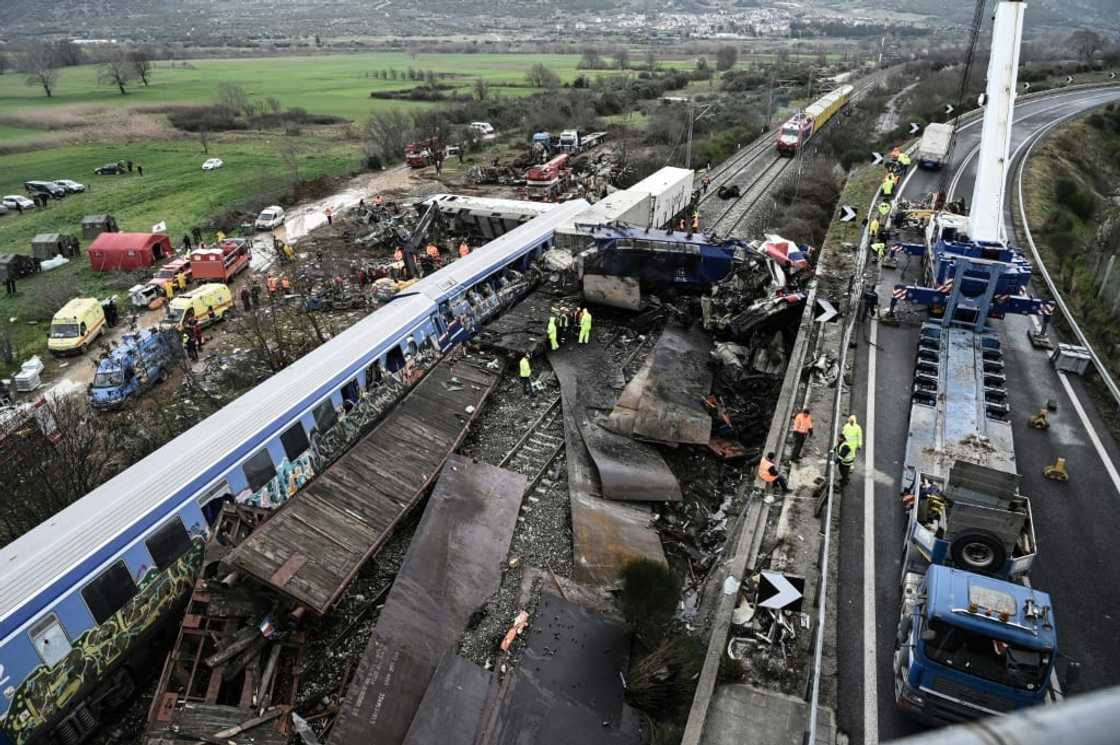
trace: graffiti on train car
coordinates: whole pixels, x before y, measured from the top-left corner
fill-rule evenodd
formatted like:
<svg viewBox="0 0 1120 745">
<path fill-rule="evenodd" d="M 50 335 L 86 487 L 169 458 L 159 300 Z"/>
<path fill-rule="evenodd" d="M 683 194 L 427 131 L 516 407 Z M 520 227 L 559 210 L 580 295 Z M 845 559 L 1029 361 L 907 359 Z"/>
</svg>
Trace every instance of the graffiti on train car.
<svg viewBox="0 0 1120 745">
<path fill-rule="evenodd" d="M 84 632 L 73 642 L 69 653 L 52 667 L 42 663 L 17 687 L 8 690 L 10 705 L 0 722 L 0 728 L 14 745 L 23 745 L 45 722 L 66 709 L 87 685 L 105 676 L 134 642 L 151 629 L 169 609 L 189 593 L 201 569 L 206 533 L 200 524 L 190 529 L 191 547 L 162 573 L 153 567 L 147 569 L 137 583 L 138 591 L 124 606 L 105 622 Z"/>
</svg>

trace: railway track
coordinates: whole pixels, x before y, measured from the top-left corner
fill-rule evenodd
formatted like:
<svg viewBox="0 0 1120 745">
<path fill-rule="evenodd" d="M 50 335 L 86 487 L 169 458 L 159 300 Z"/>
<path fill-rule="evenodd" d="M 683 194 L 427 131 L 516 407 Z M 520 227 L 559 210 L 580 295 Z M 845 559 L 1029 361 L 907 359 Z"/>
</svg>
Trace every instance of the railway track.
<svg viewBox="0 0 1120 745">
<path fill-rule="evenodd" d="M 722 235 L 731 235 L 746 217 L 778 181 L 786 170 L 796 159 L 786 158 L 772 152 L 767 161 L 763 156 L 754 160 L 763 164 L 740 191 L 741 196 L 727 204 L 710 225 L 709 230 Z"/>
<path fill-rule="evenodd" d="M 552 485 L 544 477 L 551 464 L 562 453 L 564 446 L 564 437 L 561 398 L 557 395 L 496 465 L 527 476 L 529 480 L 526 489 L 526 495 L 530 496 L 539 489 L 546 490 Z"/>
</svg>

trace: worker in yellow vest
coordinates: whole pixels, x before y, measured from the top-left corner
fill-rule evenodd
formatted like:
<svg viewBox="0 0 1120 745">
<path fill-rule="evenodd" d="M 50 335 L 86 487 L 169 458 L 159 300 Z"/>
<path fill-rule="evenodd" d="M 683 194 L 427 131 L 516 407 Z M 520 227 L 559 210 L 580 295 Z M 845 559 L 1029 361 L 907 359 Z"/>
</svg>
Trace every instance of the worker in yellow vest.
<svg viewBox="0 0 1120 745">
<path fill-rule="evenodd" d="M 525 353 L 520 360 L 519 367 L 519 373 L 525 395 L 530 398 L 534 398 L 534 393 L 532 387 L 532 371 L 528 353 Z"/>
<path fill-rule="evenodd" d="M 592 323 L 592 316 L 587 308 L 583 308 L 580 317 L 580 326 L 578 340 L 579 345 L 589 343 Z"/>
<path fill-rule="evenodd" d="M 556 319 L 554 316 L 550 316 L 547 328 L 547 333 L 550 345 L 550 349 L 555 352 L 559 347 L 558 338 L 558 329 Z"/>
<path fill-rule="evenodd" d="M 855 415 L 850 415 L 847 421 L 842 428 L 842 434 L 845 440 L 854 452 L 858 453 L 863 446 L 863 433 L 862 428 L 859 424 Z"/>
</svg>

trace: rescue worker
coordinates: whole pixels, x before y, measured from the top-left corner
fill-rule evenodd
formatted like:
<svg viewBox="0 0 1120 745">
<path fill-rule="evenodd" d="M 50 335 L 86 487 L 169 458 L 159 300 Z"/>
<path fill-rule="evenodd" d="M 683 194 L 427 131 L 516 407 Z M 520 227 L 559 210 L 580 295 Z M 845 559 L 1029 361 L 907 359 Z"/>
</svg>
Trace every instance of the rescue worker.
<svg viewBox="0 0 1120 745">
<path fill-rule="evenodd" d="M 403 250 L 398 246 L 393 253 L 393 258 L 394 262 L 399 264 L 403 264 L 404 260 L 404 255 Z"/>
<path fill-rule="evenodd" d="M 901 167 L 902 173 L 906 172 L 910 166 L 912 162 L 911 157 L 905 152 L 900 152 L 898 159 L 898 163 Z"/>
<path fill-rule="evenodd" d="M 889 176 L 882 181 L 881 188 L 883 196 L 888 198 L 892 195 L 894 186 L 894 180 Z"/>
<path fill-rule="evenodd" d="M 842 428 L 842 435 L 844 439 L 856 454 L 863 446 L 863 433 L 862 428 L 859 424 L 855 415 L 850 415 L 847 421 Z"/>
<path fill-rule="evenodd" d="M 693 212 L 691 227 L 692 227 L 692 232 L 700 232 L 700 214 L 698 210 Z"/>
<path fill-rule="evenodd" d="M 686 230 L 686 221 L 684 217 L 681 217 L 678 224 L 678 229 L 683 232 Z"/>
<path fill-rule="evenodd" d="M 519 365 L 519 373 L 525 395 L 530 398 L 534 398 L 534 393 L 532 387 L 532 372 L 529 355 L 527 353 L 522 356 Z"/>
<path fill-rule="evenodd" d="M 182 333 L 181 342 L 188 357 L 191 361 L 198 361 L 198 349 L 197 344 L 193 336 L 187 333 Z"/>
<path fill-rule="evenodd" d="M 285 291 L 289 291 L 291 288 L 291 284 L 289 279 L 287 275 L 282 275 L 280 278 L 280 284 L 281 288 Z"/>
<path fill-rule="evenodd" d="M 877 218 L 873 218 L 870 222 L 868 226 L 868 231 L 869 237 L 874 239 L 878 237 L 878 235 L 880 228 L 880 224 Z"/>
<path fill-rule="evenodd" d="M 171 300 L 174 296 L 174 284 L 170 279 L 164 282 L 163 287 L 167 300 Z"/>
<path fill-rule="evenodd" d="M 275 275 L 269 274 L 266 280 L 267 289 L 270 295 L 274 295 L 278 291 L 279 287 L 279 280 Z"/>
<path fill-rule="evenodd" d="M 558 330 L 555 316 L 550 316 L 547 328 L 547 332 L 551 350 L 554 351 L 558 350 L 559 346 L 557 336 Z"/>
<path fill-rule="evenodd" d="M 186 277 L 184 272 L 181 271 L 176 274 L 176 283 L 179 290 L 182 290 L 186 288 L 187 282 Z"/>
<path fill-rule="evenodd" d="M 757 473 L 759 478 L 768 484 L 777 484 L 783 492 L 788 492 L 789 490 L 787 481 L 778 468 L 775 460 L 776 456 L 774 452 L 768 452 L 759 462 Z"/>
<path fill-rule="evenodd" d="M 875 242 L 870 245 L 871 250 L 876 254 L 877 261 L 881 264 L 885 257 L 887 248 L 885 243 L 881 240 Z"/>
<path fill-rule="evenodd" d="M 381 207 L 384 201 L 382 195 L 378 194 L 374 198 L 373 202 L 376 207 Z"/>
<path fill-rule="evenodd" d="M 182 249 L 187 253 L 191 252 L 192 247 L 191 238 L 189 234 L 184 234 L 182 240 Z"/>
<path fill-rule="evenodd" d="M 285 255 L 290 262 L 294 257 L 294 249 L 290 244 L 284 243 L 283 246 L 283 251 Z"/>
<path fill-rule="evenodd" d="M 583 308 L 580 317 L 580 328 L 579 332 L 578 343 L 583 344 L 589 343 L 591 331 L 592 317 L 587 308 Z"/>
<path fill-rule="evenodd" d="M 840 474 L 840 481 L 839 486 L 842 491 L 845 488 L 849 480 L 851 471 L 854 465 L 856 457 L 856 453 L 845 439 L 843 435 L 839 435 L 834 450 L 834 455 Z"/>
<path fill-rule="evenodd" d="M 326 207 L 324 211 L 327 221 L 328 225 L 333 225 L 333 213 L 331 207 Z"/>
<path fill-rule="evenodd" d="M 261 288 L 259 284 L 254 283 L 252 286 L 250 291 L 252 304 L 255 307 L 259 307 L 260 296 Z"/>
<path fill-rule="evenodd" d="M 813 434 L 813 422 L 809 408 L 803 408 L 799 413 L 795 415 L 793 422 L 793 429 L 794 445 L 791 457 L 792 462 L 798 462 L 806 439 Z"/>
<path fill-rule="evenodd" d="M 879 202 L 878 206 L 879 220 L 884 225 L 888 224 L 888 219 L 892 209 L 890 203 L 884 200 L 884 201 Z"/>
<path fill-rule="evenodd" d="M 216 240 L 217 242 L 221 242 L 225 240 L 226 236 L 223 231 L 219 230 L 216 234 Z"/>
<path fill-rule="evenodd" d="M 431 259 L 433 266 L 438 266 L 441 262 L 441 256 L 438 247 L 433 243 L 429 243 L 426 247 L 425 251 L 427 256 Z"/>
<path fill-rule="evenodd" d="M 458 254 L 460 258 L 464 258 L 469 255 L 470 251 L 469 245 L 465 242 L 461 242 L 458 248 Z"/>
<path fill-rule="evenodd" d="M 877 317 L 878 295 L 874 288 L 868 287 L 863 292 L 863 301 L 861 315 L 861 321 L 865 320 L 868 316 Z"/>
<path fill-rule="evenodd" d="M 248 287 L 242 287 L 240 294 L 241 299 L 244 310 L 247 311 L 251 310 L 251 296 L 250 291 Z"/>
</svg>

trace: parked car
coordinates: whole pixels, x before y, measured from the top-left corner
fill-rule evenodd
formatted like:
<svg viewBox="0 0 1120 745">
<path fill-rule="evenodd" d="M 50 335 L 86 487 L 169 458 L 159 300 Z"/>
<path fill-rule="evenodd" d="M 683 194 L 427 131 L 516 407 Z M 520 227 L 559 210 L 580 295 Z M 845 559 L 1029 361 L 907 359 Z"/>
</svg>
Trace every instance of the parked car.
<svg viewBox="0 0 1120 745">
<path fill-rule="evenodd" d="M 12 210 L 17 209 L 17 206 L 24 210 L 35 209 L 35 204 L 32 200 L 20 195 L 8 195 L 0 199 L 0 204 Z"/>
<path fill-rule="evenodd" d="M 212 158 L 205 161 L 202 165 L 202 171 L 208 171 L 215 170 L 223 167 L 224 164 L 222 160 L 218 158 Z"/>
<path fill-rule="evenodd" d="M 29 181 L 24 183 L 24 187 L 28 194 L 35 195 L 41 195 L 56 199 L 60 199 L 66 196 L 67 192 L 64 187 L 56 183 L 48 181 Z"/>
<path fill-rule="evenodd" d="M 80 193 L 86 191 L 86 187 L 84 184 L 68 179 L 56 179 L 53 183 L 60 185 L 69 193 Z"/>
<path fill-rule="evenodd" d="M 9 209 L 6 205 L 0 204 L 0 216 L 6 215 L 9 211 Z"/>
<path fill-rule="evenodd" d="M 255 223 L 255 227 L 260 230 L 270 230 L 282 225 L 285 218 L 285 213 L 282 207 L 274 205 L 266 208 L 260 213 Z"/>
<path fill-rule="evenodd" d="M 125 173 L 126 171 L 124 164 L 118 162 L 106 164 L 94 169 L 94 173 L 97 175 L 117 175 Z"/>
</svg>

